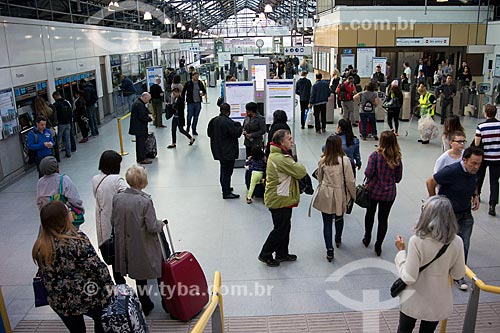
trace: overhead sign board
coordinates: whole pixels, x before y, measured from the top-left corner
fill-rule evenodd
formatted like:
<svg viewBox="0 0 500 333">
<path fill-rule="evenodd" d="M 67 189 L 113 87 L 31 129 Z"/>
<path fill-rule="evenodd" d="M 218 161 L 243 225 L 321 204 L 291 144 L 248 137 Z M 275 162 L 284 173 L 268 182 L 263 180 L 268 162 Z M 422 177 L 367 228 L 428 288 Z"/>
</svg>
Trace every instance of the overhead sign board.
<svg viewBox="0 0 500 333">
<path fill-rule="evenodd" d="M 449 38 L 447 37 L 400 37 L 396 38 L 396 46 L 449 46 Z"/>
<path fill-rule="evenodd" d="M 195 42 L 197 43 L 181 43 L 180 46 L 180 50 L 183 51 L 200 51 L 200 47 L 199 43 Z"/>
<path fill-rule="evenodd" d="M 294 47 L 285 47 L 284 50 L 284 55 L 312 55 L 312 47 L 310 46 L 296 46 Z"/>
<path fill-rule="evenodd" d="M 285 26 L 273 26 L 271 27 L 265 27 L 264 29 L 266 37 L 267 36 L 288 36 L 289 34 L 289 28 Z"/>
</svg>

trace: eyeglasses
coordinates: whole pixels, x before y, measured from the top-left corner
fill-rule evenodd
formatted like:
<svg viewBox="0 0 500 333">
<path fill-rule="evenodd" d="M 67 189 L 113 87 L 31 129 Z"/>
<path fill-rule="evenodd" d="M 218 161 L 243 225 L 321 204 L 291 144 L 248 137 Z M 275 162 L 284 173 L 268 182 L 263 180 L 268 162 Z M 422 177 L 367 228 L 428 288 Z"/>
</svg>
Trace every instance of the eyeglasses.
<svg viewBox="0 0 500 333">
<path fill-rule="evenodd" d="M 466 140 L 452 140 L 452 142 L 455 142 L 460 144 L 464 144 L 468 141 Z"/>
</svg>

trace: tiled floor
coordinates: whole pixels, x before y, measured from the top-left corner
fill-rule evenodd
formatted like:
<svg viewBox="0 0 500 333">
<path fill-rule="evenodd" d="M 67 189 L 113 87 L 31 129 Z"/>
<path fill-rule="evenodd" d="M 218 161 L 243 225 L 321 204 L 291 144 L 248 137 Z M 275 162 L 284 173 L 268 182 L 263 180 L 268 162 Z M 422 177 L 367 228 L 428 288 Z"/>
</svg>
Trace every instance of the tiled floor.
<svg viewBox="0 0 500 333">
<path fill-rule="evenodd" d="M 225 332 L 232 333 L 241 333 L 248 332 L 257 333 L 322 332 L 349 333 L 347 332 L 357 333 L 361 332 L 388 333 L 397 332 L 399 314 L 398 310 L 386 310 L 384 311 L 348 312 L 332 313 L 291 315 L 248 317 L 231 317 L 225 318 Z M 481 303 L 475 333 L 495 333 L 500 331 L 500 303 Z M 22 320 L 13 333 L 34 332 L 66 332 L 64 325 L 59 321 L 36 321 Z M 183 323 L 165 320 L 152 320 L 148 322 L 151 332 L 163 332 L 188 333 L 193 328 L 195 323 Z M 446 325 L 446 333 L 461 333 L 466 305 L 457 305 Z M 87 325 L 87 332 L 93 332 L 93 324 L 89 321 Z M 210 321 L 204 332 L 212 332 Z M 435 332 L 440 332 L 441 322 Z M 418 331 L 418 322 L 415 331 Z"/>
<path fill-rule="evenodd" d="M 177 149 L 165 149 L 171 143 L 170 122 L 165 129 L 150 128 L 157 136 L 159 154 L 153 164 L 146 166 L 150 182 L 145 191 L 153 196 L 158 218 L 169 218 L 176 249 L 192 251 L 200 262 L 210 282 L 215 270 L 221 271 L 224 285 L 224 307 L 227 318 L 242 317 L 299 315 L 297 329 L 303 326 L 303 318 L 319 318 L 324 314 L 354 311 L 387 310 L 398 308 L 398 301 L 389 297 L 389 288 L 395 277 L 393 261 L 395 254 L 394 240 L 397 233 L 409 238 L 420 211 L 421 200 L 426 197 L 425 181 L 432 173 L 434 162 L 441 152 L 439 139 L 426 146 L 418 144 L 417 124 L 412 122 L 408 136 L 403 136 L 408 122 L 401 123 L 399 142 L 403 152 L 404 170 L 396 201 L 389 218 L 389 228 L 381 258 L 376 257 L 372 245 L 367 249 L 361 243 L 364 227 L 364 210 L 356 207 L 351 215 L 346 216 L 342 247 L 335 250 L 335 260 L 331 263 L 326 262 L 321 216 L 314 208 L 310 218 L 308 212 L 311 196 L 303 195 L 299 207 L 293 211 L 290 251 L 298 255 L 298 262 L 285 263 L 278 268 L 269 268 L 258 261 L 256 257 L 272 226 L 270 213 L 258 198 L 250 206 L 243 200 L 222 200 L 219 182 L 219 164 L 212 159 L 205 124 L 218 113 L 215 102 L 219 94 L 219 88 L 209 88 L 209 104 L 203 104 L 196 143 L 191 148 L 184 136 L 178 135 Z M 34 309 L 31 283 L 36 269 L 31 259 L 31 249 L 38 232 L 38 220 L 35 202 L 37 174 L 33 171 L 0 192 L 0 283 L 13 327 L 21 321 L 59 320 L 49 308 Z M 119 149 L 116 119 L 100 127 L 100 136 L 78 146 L 78 151 L 69 159 L 62 159 L 60 170 L 71 177 L 78 188 L 84 202 L 87 222 L 81 228 L 95 244 L 94 203 L 90 181 L 97 170 L 99 155 L 106 149 Z M 481 279 L 490 284 L 500 285 L 500 258 L 497 253 L 500 243 L 500 219 L 487 214 L 486 201 L 489 193 L 487 183 L 483 190 L 483 205 L 474 215 L 475 223 L 468 263 Z M 309 173 L 314 170 L 327 134 L 317 135 L 313 129 L 300 130 L 299 121 L 292 128 L 300 162 L 304 163 Z M 127 134 L 128 120 L 123 125 L 125 150 L 131 153 L 123 158 L 122 173 L 135 162 L 135 146 Z M 236 169 L 232 179 L 236 194 L 245 194 L 244 169 Z M 376 142 L 368 140 L 361 143 L 361 154 L 363 163 L 375 148 Z M 153 297 L 157 305 L 150 318 L 153 322 L 168 319 L 161 310 L 158 297 Z M 463 121 L 470 142 L 478 119 L 465 117 Z M 454 289 L 454 303 L 467 304 L 468 294 Z M 500 296 L 483 293 L 480 302 L 500 302 Z M 252 321 L 253 326 L 263 321 L 276 328 L 274 317 Z M 377 123 L 379 132 L 388 126 L 384 123 Z M 332 133 L 337 126 L 328 124 L 327 130 Z M 357 179 L 360 183 L 364 176 L 358 171 Z M 355 316 L 361 314 L 351 313 L 342 316 Z M 338 110 L 335 114 L 335 123 L 339 118 Z"/>
</svg>

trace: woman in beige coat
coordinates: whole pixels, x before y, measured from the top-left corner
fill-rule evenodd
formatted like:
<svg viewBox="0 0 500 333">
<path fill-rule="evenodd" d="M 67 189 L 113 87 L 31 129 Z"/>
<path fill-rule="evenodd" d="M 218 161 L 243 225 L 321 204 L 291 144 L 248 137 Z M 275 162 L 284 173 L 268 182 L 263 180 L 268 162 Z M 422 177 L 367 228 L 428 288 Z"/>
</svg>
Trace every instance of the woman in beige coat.
<svg viewBox="0 0 500 333">
<path fill-rule="evenodd" d="M 313 202 L 313 207 L 322 212 L 323 224 L 323 232 L 327 253 L 327 261 L 333 260 L 334 252 L 332 241 L 332 223 L 335 218 L 335 240 L 337 248 L 340 247 L 343 228 L 344 223 L 343 216 L 346 211 L 347 204 L 351 199 L 355 197 L 355 181 L 350 160 L 344 153 L 342 149 L 342 141 L 340 137 L 336 135 L 332 135 L 327 138 L 324 152 L 318 164 L 318 179 L 319 183 L 316 196 Z"/>
<path fill-rule="evenodd" d="M 138 295 L 144 312 L 147 316 L 154 306 L 147 293 L 147 279 L 157 279 L 160 288 L 161 277 L 162 255 L 158 234 L 162 231 L 164 224 L 157 219 L 152 199 L 149 195 L 142 191 L 148 184 L 146 170 L 140 166 L 132 166 L 126 172 L 125 178 L 130 187 L 123 192 L 116 194 L 113 199 L 111 222 L 113 228 L 115 241 L 115 263 L 114 270 L 122 275 L 127 275 L 136 280 Z"/>
<path fill-rule="evenodd" d="M 462 239 L 457 235 L 458 227 L 451 203 L 445 196 L 433 196 L 424 203 L 423 209 L 415 229 L 415 234 L 410 239 L 408 245 L 408 254 L 405 250 L 406 246 L 402 237 L 398 235 L 395 245 L 399 251 L 396 256 L 395 262 L 401 279 L 408 285 L 400 294 L 400 316 L 398 333 L 408 333 L 412 332 L 417 319 L 421 319 L 420 332 L 433 332 L 440 321 L 449 318 L 452 313 L 453 303 L 452 288 L 450 282 L 450 276 L 456 280 L 463 278 L 465 274 L 465 265 L 463 243 Z M 445 245 L 447 245 L 442 255 L 420 273 L 419 268 L 431 262 Z"/>
</svg>

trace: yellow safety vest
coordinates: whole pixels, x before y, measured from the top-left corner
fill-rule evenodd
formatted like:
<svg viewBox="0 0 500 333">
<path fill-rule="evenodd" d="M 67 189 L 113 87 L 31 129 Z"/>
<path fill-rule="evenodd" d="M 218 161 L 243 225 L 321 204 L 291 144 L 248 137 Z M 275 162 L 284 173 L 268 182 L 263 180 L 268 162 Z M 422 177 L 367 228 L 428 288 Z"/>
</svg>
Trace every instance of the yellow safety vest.
<svg viewBox="0 0 500 333">
<path fill-rule="evenodd" d="M 420 116 L 422 116 L 428 114 L 431 116 L 434 116 L 434 109 L 432 108 L 432 104 L 430 101 L 430 97 L 433 95 L 429 92 L 428 92 L 424 95 L 420 95 L 419 99 L 420 111 Z"/>
</svg>

